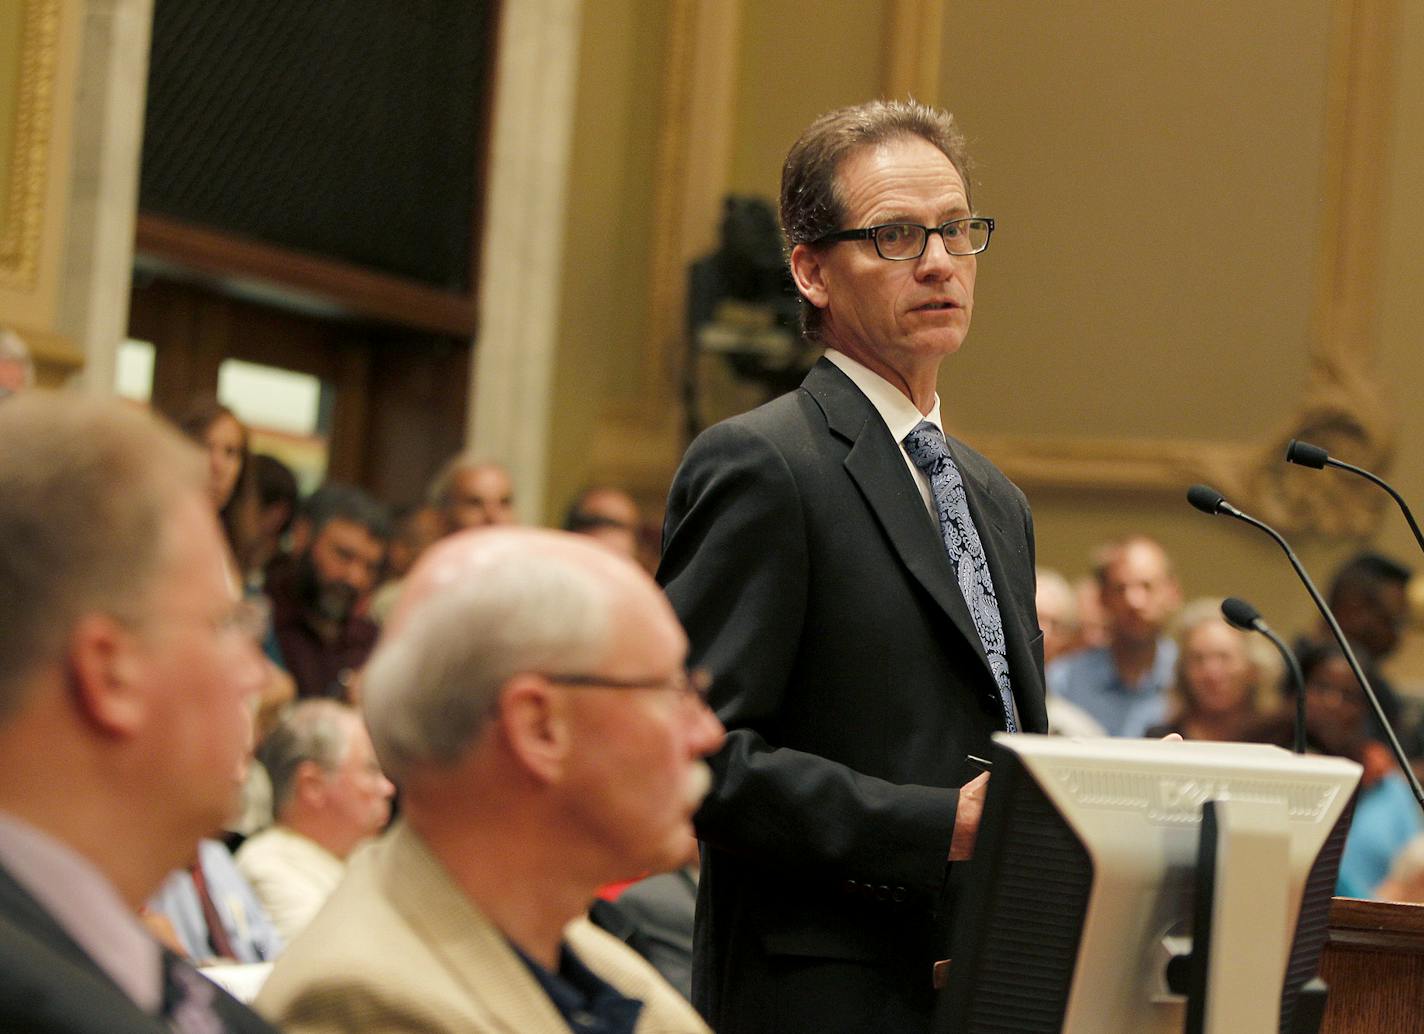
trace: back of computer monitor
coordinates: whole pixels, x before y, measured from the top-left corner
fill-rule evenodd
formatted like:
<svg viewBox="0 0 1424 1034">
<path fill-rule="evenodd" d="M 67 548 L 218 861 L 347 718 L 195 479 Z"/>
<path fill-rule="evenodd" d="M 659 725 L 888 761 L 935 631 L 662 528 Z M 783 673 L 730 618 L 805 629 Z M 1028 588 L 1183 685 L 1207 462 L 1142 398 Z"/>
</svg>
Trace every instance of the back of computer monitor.
<svg viewBox="0 0 1424 1034">
<path fill-rule="evenodd" d="M 1184 992 L 1168 985 L 1168 965 L 1183 973 L 1190 950 L 1203 804 L 1209 800 L 1252 802 L 1246 813 L 1268 816 L 1281 836 L 1282 870 L 1243 874 L 1268 888 L 1286 887 L 1276 929 L 1249 930 L 1262 944 L 1280 943 L 1280 955 L 1264 963 L 1271 978 L 1258 992 L 1279 997 L 1280 1029 L 1286 1031 L 1299 989 L 1316 971 L 1325 938 L 1329 906 L 1360 768 L 1344 759 L 1294 755 L 1265 745 L 1091 739 L 997 734 L 993 751 L 994 766 L 974 858 L 954 919 L 953 958 L 933 1029 L 939 1034 L 1183 1034 L 1186 1011 Z M 1213 930 L 1217 950 L 1240 952 L 1240 929 L 1234 938 Z"/>
</svg>

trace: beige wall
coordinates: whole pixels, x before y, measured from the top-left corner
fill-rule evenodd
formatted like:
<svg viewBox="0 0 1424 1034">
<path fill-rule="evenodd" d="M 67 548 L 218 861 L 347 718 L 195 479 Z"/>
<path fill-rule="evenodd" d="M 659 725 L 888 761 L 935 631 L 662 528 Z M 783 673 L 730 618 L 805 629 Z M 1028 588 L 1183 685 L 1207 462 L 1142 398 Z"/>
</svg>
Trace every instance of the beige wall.
<svg viewBox="0 0 1424 1034">
<path fill-rule="evenodd" d="M 1379 320 L 1380 332 L 1379 369 L 1398 421 L 1396 454 L 1387 476 L 1416 510 L 1424 513 L 1424 343 L 1424 167 L 1424 55 L 1424 4 L 1402 3 L 1397 58 L 1398 73 L 1387 180 L 1388 200 Z M 1403 520 L 1388 512 L 1377 538 L 1381 548 L 1420 565 L 1414 540 Z M 1412 633 L 1399 666 L 1417 686 L 1424 683 L 1424 634 Z"/>
</svg>

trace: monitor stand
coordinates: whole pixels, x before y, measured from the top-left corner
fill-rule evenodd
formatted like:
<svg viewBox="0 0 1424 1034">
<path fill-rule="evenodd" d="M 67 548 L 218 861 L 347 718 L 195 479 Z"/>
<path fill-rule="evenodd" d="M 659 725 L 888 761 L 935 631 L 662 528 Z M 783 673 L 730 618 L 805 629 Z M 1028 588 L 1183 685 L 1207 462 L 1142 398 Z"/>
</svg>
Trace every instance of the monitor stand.
<svg viewBox="0 0 1424 1034">
<path fill-rule="evenodd" d="M 1187 1014 L 1184 1034 L 1280 1034 L 1280 995 L 1292 934 L 1287 922 L 1290 904 L 1285 874 L 1289 871 L 1287 817 L 1283 803 L 1233 799 L 1207 801 L 1203 806 L 1194 903 L 1192 948 L 1186 969 Z M 1317 979 L 1304 989 L 1289 1034 L 1316 1034 L 1323 1011 L 1325 986 Z"/>
</svg>

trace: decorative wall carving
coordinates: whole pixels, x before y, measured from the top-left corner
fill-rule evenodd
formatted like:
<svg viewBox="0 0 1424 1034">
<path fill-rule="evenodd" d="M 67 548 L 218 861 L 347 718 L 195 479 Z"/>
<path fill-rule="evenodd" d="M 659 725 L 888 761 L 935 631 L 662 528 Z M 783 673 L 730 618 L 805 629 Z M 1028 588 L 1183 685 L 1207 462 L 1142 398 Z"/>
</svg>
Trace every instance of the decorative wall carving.
<svg viewBox="0 0 1424 1034">
<path fill-rule="evenodd" d="M 34 288 L 38 273 L 54 118 L 55 72 L 58 56 L 60 0 L 24 0 L 15 122 L 4 223 L 0 225 L 0 287 L 26 291 Z"/>
</svg>

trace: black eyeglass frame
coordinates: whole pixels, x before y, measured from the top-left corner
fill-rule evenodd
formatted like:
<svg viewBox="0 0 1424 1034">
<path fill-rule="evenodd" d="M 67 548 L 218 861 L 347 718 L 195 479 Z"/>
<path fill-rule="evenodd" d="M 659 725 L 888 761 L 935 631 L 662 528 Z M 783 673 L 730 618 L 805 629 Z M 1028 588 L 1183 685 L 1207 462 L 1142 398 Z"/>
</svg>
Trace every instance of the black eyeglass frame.
<svg viewBox="0 0 1424 1034">
<path fill-rule="evenodd" d="M 870 227 L 831 232 L 810 242 L 813 246 L 843 241 L 870 240 L 874 243 L 878 257 L 888 261 L 914 261 L 922 257 L 931 235 L 938 234 L 948 254 L 961 257 L 982 253 L 987 249 L 995 227 L 995 221 L 992 217 L 980 216 L 969 216 L 948 220 L 935 228 L 907 222 L 894 222 L 874 225 Z M 912 227 L 923 231 L 924 235 L 919 251 L 912 255 L 889 256 L 882 253 L 878 235 L 880 231 L 891 228 L 907 228 Z M 983 246 L 972 251 L 958 252 L 951 250 L 948 240 L 943 234 L 952 225 L 978 221 L 988 225 Z"/>
</svg>

